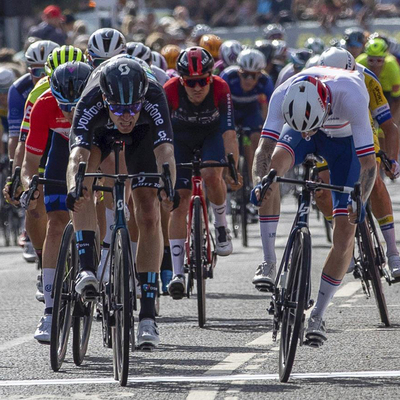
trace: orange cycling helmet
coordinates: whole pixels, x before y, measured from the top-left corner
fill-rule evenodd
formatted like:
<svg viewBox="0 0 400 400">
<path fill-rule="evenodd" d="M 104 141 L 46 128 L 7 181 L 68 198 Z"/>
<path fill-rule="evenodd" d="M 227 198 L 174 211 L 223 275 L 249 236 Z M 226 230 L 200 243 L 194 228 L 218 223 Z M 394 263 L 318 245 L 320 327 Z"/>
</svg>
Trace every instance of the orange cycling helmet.
<svg viewBox="0 0 400 400">
<path fill-rule="evenodd" d="M 218 59 L 219 55 L 219 49 L 222 43 L 222 40 L 217 36 L 213 34 L 206 34 L 202 36 L 198 45 L 204 48 L 210 52 L 214 59 Z"/>
<path fill-rule="evenodd" d="M 178 57 L 181 51 L 180 47 L 176 45 L 166 45 L 161 49 L 160 54 L 166 59 L 167 63 L 168 69 L 176 69 L 177 68 L 176 63 Z"/>
</svg>

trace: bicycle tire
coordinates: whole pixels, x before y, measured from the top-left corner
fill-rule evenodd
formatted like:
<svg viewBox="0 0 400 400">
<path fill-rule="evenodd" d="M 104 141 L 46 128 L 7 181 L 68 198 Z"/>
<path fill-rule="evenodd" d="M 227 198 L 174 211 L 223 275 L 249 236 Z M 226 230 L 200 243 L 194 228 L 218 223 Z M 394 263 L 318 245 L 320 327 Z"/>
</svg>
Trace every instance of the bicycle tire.
<svg viewBox="0 0 400 400">
<path fill-rule="evenodd" d="M 390 326 L 390 321 L 385 297 L 383 290 L 381 279 L 381 273 L 376 261 L 377 260 L 368 224 L 368 218 L 366 218 L 363 223 L 358 224 L 358 229 L 361 236 L 363 251 L 365 257 L 366 265 L 363 262 L 363 267 L 367 269 L 368 274 L 367 275 L 370 279 L 374 293 L 376 302 L 382 323 L 386 326 Z"/>
<path fill-rule="evenodd" d="M 51 367 L 56 373 L 60 369 L 65 358 L 72 320 L 74 301 L 74 282 L 77 271 L 77 265 L 78 257 L 76 250 L 74 239 L 74 231 L 72 223 L 69 223 L 64 230 L 57 262 L 54 284 L 54 293 L 53 316 L 51 329 L 50 354 Z"/>
<path fill-rule="evenodd" d="M 248 213 L 247 206 L 249 199 L 249 178 L 247 168 L 246 159 L 243 157 L 239 157 L 238 169 L 243 178 L 243 185 L 240 191 L 240 211 L 241 233 L 242 243 L 243 247 L 248 247 L 248 232 L 247 227 L 248 223 Z"/>
<path fill-rule="evenodd" d="M 126 386 L 129 369 L 129 357 L 131 338 L 132 311 L 130 308 L 130 290 L 129 285 L 131 268 L 130 263 L 129 250 L 130 246 L 129 235 L 125 229 L 118 229 L 115 235 L 115 240 L 113 249 L 112 260 L 113 265 L 111 277 L 111 283 L 113 298 L 116 303 L 112 307 L 114 310 L 114 324 L 112 328 L 113 368 L 114 366 L 114 379 L 119 381 L 121 386 Z"/>
<path fill-rule="evenodd" d="M 198 323 L 200 328 L 204 327 L 206 320 L 206 300 L 205 296 L 206 288 L 206 272 L 204 267 L 203 252 L 204 239 L 202 218 L 203 216 L 202 211 L 203 213 L 200 197 L 196 197 L 193 204 L 194 210 L 193 214 L 194 246 L 194 253 L 195 259 L 194 259 L 196 274 L 198 315 Z"/>
<path fill-rule="evenodd" d="M 279 377 L 281 382 L 287 382 L 291 373 L 297 348 L 298 341 L 303 328 L 305 317 L 304 311 L 307 305 L 307 300 L 309 291 L 311 260 L 311 237 L 308 228 L 303 228 L 296 232 L 296 236 L 290 250 L 291 254 L 289 258 L 290 265 L 288 268 L 287 288 L 283 300 L 283 306 L 281 332 L 279 355 Z M 288 301 L 296 307 L 288 307 Z"/>
</svg>

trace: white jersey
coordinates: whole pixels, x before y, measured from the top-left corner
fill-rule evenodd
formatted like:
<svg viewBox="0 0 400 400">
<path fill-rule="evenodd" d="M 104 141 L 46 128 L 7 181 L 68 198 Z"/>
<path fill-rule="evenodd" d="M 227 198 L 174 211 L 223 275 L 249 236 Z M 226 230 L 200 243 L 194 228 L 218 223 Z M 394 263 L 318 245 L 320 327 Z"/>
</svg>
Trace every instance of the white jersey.
<svg viewBox="0 0 400 400">
<path fill-rule="evenodd" d="M 293 63 L 289 63 L 281 70 L 279 74 L 275 84 L 275 88 L 277 88 L 279 86 L 288 79 L 294 75 L 295 75 L 295 71 L 294 68 Z"/>
<path fill-rule="evenodd" d="M 373 149 L 373 134 L 369 117 L 369 96 L 364 81 L 363 74 L 358 71 L 350 71 L 342 69 L 322 66 L 315 66 L 302 71 L 290 78 L 275 90 L 271 98 L 269 105 L 268 114 L 262 130 L 262 137 L 272 139 L 277 141 L 279 137 L 285 122 L 281 108 L 287 87 L 297 78 L 303 76 L 311 76 L 319 78 L 326 84 L 331 96 L 331 112 L 322 128 L 323 132 L 332 137 L 343 137 L 352 136 L 356 150 L 358 156 L 369 154 L 372 146 Z"/>
</svg>

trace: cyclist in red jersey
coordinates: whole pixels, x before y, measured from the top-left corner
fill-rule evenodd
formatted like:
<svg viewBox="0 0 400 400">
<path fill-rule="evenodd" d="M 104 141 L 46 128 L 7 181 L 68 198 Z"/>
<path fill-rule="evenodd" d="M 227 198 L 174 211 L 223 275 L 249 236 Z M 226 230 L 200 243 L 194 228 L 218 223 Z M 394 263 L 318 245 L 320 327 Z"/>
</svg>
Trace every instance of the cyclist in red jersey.
<svg viewBox="0 0 400 400">
<path fill-rule="evenodd" d="M 164 85 L 169 105 L 174 136 L 174 146 L 176 163 L 189 162 L 193 159 L 193 152 L 196 148 L 201 150 L 201 159 L 205 162 L 220 162 L 225 160 L 225 154 L 233 153 L 236 160 L 238 159 L 238 144 L 234 127 L 233 108 L 229 86 L 224 80 L 211 74 L 214 64 L 214 60 L 208 51 L 200 47 L 191 47 L 182 52 L 177 61 L 177 67 L 180 77 L 174 77 Z M 168 287 L 169 294 L 175 299 L 182 298 L 185 291 L 184 262 L 184 246 L 186 235 L 186 216 L 188 211 L 191 192 L 191 171 L 186 169 L 178 169 L 177 173 L 176 188 L 179 192 L 181 199 L 179 207 L 172 212 L 169 228 L 169 234 L 174 272 L 174 276 Z M 222 169 L 210 169 L 202 169 L 202 174 L 207 190 L 207 194 L 215 217 L 216 249 L 218 255 L 227 256 L 232 252 L 232 244 L 226 219 L 226 187 L 223 177 Z M 232 180 L 228 177 L 229 183 L 233 185 Z"/>
<path fill-rule="evenodd" d="M 76 104 L 84 88 L 92 70 L 90 66 L 81 62 L 69 62 L 56 68 L 52 76 L 50 89 L 44 92 L 38 99 L 32 109 L 30 120 L 30 127 L 25 146 L 26 151 L 24 161 L 22 165 L 22 178 L 24 189 L 28 189 L 30 181 L 37 172 L 40 161 L 46 149 L 49 131 L 53 131 L 52 141 L 47 160 L 45 172 L 45 178 L 65 181 L 69 155 L 69 134 Z M 42 255 L 43 283 L 45 307 L 44 314 L 33 337 L 41 343 L 50 343 L 53 300 L 51 296 L 59 248 L 63 231 L 69 220 L 69 214 L 65 204 L 66 196 L 66 187 L 60 187 L 46 184 L 44 188 L 44 201 L 48 219 L 46 236 Z M 20 202 L 23 207 L 26 203 L 26 191 L 21 197 Z M 29 207 L 35 209 L 37 201 L 32 201 Z M 34 197 L 39 196 L 38 191 Z"/>
</svg>

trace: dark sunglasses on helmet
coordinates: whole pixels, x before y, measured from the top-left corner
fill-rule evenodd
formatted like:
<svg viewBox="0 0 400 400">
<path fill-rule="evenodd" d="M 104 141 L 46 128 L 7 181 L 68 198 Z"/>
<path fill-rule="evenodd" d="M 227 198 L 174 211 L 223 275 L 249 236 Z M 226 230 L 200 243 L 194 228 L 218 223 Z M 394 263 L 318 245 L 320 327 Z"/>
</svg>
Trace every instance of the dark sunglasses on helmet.
<svg viewBox="0 0 400 400">
<path fill-rule="evenodd" d="M 91 62 L 94 68 L 96 68 L 105 61 L 106 61 L 106 59 L 100 58 L 94 58 L 96 59 L 92 59 Z"/>
<path fill-rule="evenodd" d="M 39 78 L 46 75 L 44 67 L 35 67 L 31 68 L 30 66 L 29 71 L 33 77 L 38 78 Z"/>
<path fill-rule="evenodd" d="M 76 103 L 62 103 L 58 102 L 58 105 L 61 111 L 68 112 L 72 112 L 76 107 Z"/>
<path fill-rule="evenodd" d="M 252 78 L 250 79 L 256 80 L 258 76 L 258 72 L 252 72 L 240 70 L 239 72 L 241 76 L 245 79 Z"/>
<path fill-rule="evenodd" d="M 105 100 L 106 103 L 109 109 L 113 114 L 117 116 L 121 116 L 126 113 L 128 113 L 132 116 L 134 116 L 140 112 L 142 108 L 143 104 L 143 101 L 141 100 L 129 105 L 116 104 L 112 104 Z"/>
<path fill-rule="evenodd" d="M 204 78 L 188 79 L 182 79 L 183 83 L 183 85 L 188 87 L 191 88 L 195 88 L 197 84 L 201 87 L 203 87 L 207 86 L 210 82 L 211 77 L 209 76 L 208 76 Z"/>
</svg>

